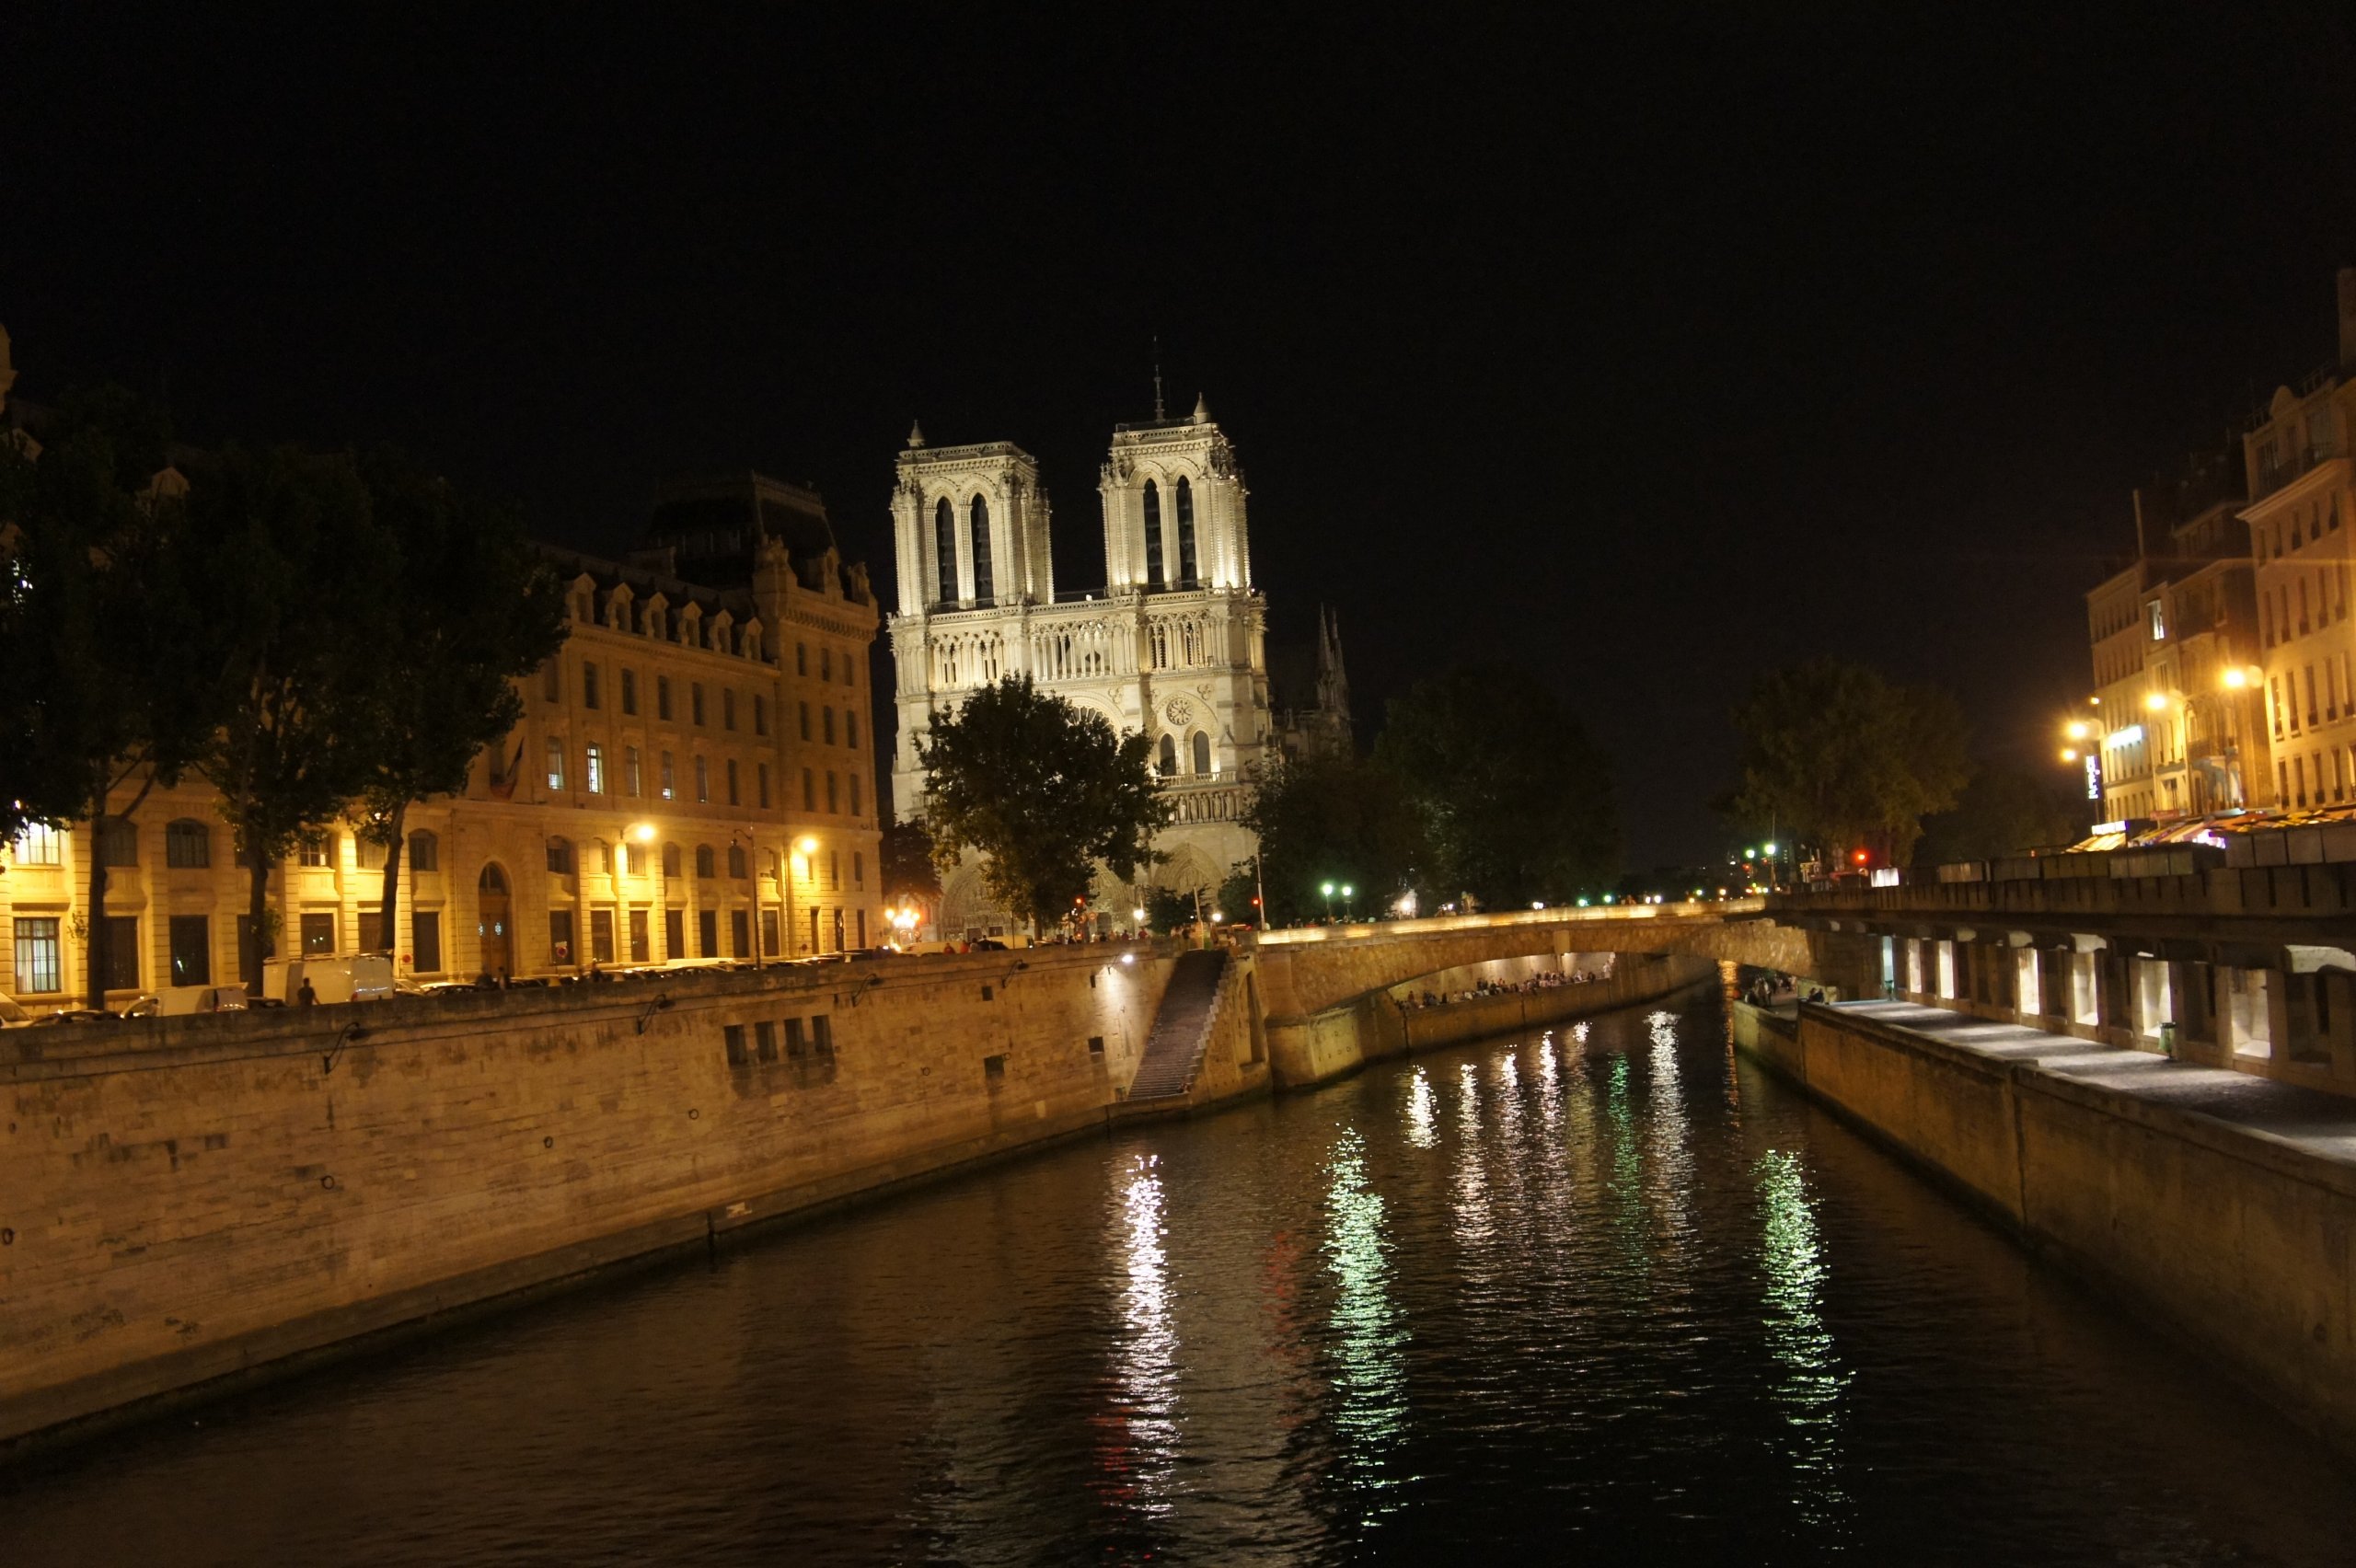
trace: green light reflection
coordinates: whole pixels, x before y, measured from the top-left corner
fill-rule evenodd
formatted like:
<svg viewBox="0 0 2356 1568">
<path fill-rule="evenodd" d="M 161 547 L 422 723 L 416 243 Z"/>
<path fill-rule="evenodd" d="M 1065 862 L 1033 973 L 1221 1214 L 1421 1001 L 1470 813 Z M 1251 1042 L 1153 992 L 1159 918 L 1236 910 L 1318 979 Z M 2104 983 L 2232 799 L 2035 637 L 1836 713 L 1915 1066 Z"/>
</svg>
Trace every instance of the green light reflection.
<svg viewBox="0 0 2356 1568">
<path fill-rule="evenodd" d="M 1322 1251 L 1337 1288 L 1331 1317 L 1334 1385 L 1339 1400 L 1333 1422 L 1342 1444 L 1344 1473 L 1353 1484 L 1372 1490 L 1392 1484 L 1380 1473 L 1383 1454 L 1403 1430 L 1406 1415 L 1404 1351 L 1409 1336 L 1402 1311 L 1390 1297 L 1391 1270 L 1384 1200 L 1368 1177 L 1364 1144 L 1356 1130 L 1345 1128 L 1328 1159 L 1327 1223 Z"/>
<path fill-rule="evenodd" d="M 1779 1367 L 1773 1393 L 1792 1435 L 1789 1456 L 1800 1483 L 1795 1495 L 1804 1519 L 1814 1526 L 1834 1525 L 1846 1498 L 1839 1481 L 1840 1397 L 1848 1381 L 1820 1313 L 1820 1297 L 1829 1275 L 1814 1210 L 1798 1159 L 1789 1152 L 1770 1150 L 1756 1164 L 1762 1216 L 1763 1322 L 1767 1350 Z"/>
</svg>

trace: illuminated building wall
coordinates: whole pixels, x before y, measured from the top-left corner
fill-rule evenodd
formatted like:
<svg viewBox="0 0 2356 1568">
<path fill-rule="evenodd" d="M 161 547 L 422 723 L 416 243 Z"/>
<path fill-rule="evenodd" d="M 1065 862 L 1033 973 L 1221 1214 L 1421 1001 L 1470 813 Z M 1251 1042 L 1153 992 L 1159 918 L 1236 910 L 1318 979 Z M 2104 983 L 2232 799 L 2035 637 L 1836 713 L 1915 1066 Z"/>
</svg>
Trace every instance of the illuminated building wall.
<svg viewBox="0 0 2356 1568">
<path fill-rule="evenodd" d="M 742 474 L 717 483 L 670 488 L 659 501 L 649 547 L 623 563 L 548 550 L 567 585 L 568 640 L 548 666 L 517 683 L 525 716 L 504 742 L 478 758 L 463 795 L 412 805 L 406 824 L 415 856 L 403 874 L 390 942 L 378 928 L 383 856 L 341 822 L 271 873 L 269 900 L 281 955 L 352 952 L 389 946 L 400 972 L 428 978 L 553 974 L 685 959 L 794 956 L 881 944 L 884 939 L 868 656 L 879 617 L 861 567 L 842 562 L 814 494 Z M 169 985 L 236 981 L 248 879 L 207 783 L 149 792 L 129 825 L 33 834 L 6 848 L 0 896 L 0 988 L 34 1006 L 83 992 L 85 945 L 96 936 L 112 951 L 110 994 L 118 1001 Z M 89 854 L 109 858 L 108 930 L 90 933 L 85 904 Z M 691 562 L 702 584 L 674 575 Z"/>
</svg>

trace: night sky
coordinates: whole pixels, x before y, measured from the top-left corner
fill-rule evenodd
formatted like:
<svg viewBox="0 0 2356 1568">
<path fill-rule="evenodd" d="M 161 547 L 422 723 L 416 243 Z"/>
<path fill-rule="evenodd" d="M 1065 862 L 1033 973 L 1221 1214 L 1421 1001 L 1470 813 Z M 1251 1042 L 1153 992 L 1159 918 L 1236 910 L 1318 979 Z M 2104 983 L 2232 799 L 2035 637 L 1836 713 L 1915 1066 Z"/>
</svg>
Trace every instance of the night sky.
<svg viewBox="0 0 2356 1568">
<path fill-rule="evenodd" d="M 1830 651 L 1956 688 L 1987 758 L 2047 761 L 2054 716 L 2089 684 L 2082 596 L 2131 542 L 2129 490 L 2236 429 L 2271 389 L 2332 357 L 2334 269 L 2356 261 L 2356 34 L 2348 7 L 2214 9 L 1956 34 L 1861 21 L 1691 19 L 1638 35 L 1564 7 L 1540 30 L 1484 29 L 1468 7 L 1268 13 L 1193 6 L 1034 10 L 1025 21 L 887 6 L 722 26 L 576 17 L 493 26 L 456 7 L 384 8 L 382 21 L 61 6 L 0 19 L 0 305 L 28 398 L 104 376 L 166 395 L 185 437 L 408 444 L 464 482 L 521 500 L 546 537 L 607 553 L 631 543 L 656 477 L 686 468 L 755 467 L 820 487 L 846 547 L 889 593 L 891 464 L 916 416 L 935 444 L 1011 438 L 1039 455 L 1057 513 L 1059 587 L 1102 582 L 1096 469 L 1114 421 L 1149 417 L 1156 335 L 1175 413 L 1205 393 L 1250 477 L 1255 571 L 1280 638 L 1304 638 L 1321 601 L 1339 609 L 1363 732 L 1416 676 L 1474 657 L 1518 660 L 1553 680 L 1617 755 L 1633 865 L 1703 858 L 1721 844 L 1705 801 L 1730 780 L 1729 705 L 1761 667 Z"/>
</svg>

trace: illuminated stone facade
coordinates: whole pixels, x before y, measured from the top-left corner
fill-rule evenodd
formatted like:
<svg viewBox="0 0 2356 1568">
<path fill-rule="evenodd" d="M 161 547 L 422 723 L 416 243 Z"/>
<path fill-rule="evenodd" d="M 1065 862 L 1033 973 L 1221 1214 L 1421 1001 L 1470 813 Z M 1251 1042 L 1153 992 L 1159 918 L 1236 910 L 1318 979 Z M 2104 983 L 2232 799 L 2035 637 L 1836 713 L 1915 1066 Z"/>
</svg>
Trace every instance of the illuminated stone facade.
<svg viewBox="0 0 2356 1568">
<path fill-rule="evenodd" d="M 898 609 L 889 618 L 898 721 L 893 790 L 907 814 L 920 817 L 926 783 L 918 751 L 936 713 L 953 709 L 963 695 L 1010 674 L 1029 674 L 1041 688 L 1110 721 L 1118 732 L 1145 732 L 1177 816 L 1155 845 L 1168 858 L 1149 874 L 1153 884 L 1184 891 L 1212 888 L 1254 852 L 1254 838 L 1241 824 L 1249 781 L 1282 742 L 1271 700 L 1265 646 L 1266 600 L 1253 587 L 1244 481 L 1232 446 L 1200 402 L 1190 416 L 1117 426 L 1100 476 L 1105 587 L 1059 593 L 1053 579 L 1049 504 L 1032 455 L 1008 442 L 933 447 L 917 429 L 898 457 L 894 502 Z M 1340 674 L 1338 634 L 1328 621 L 1321 628 L 1321 656 L 1331 646 L 1331 676 L 1321 674 L 1314 699 L 1290 717 L 1303 744 L 1347 744 L 1346 693 Z M 938 927 L 950 937 L 1002 927 L 969 862 L 947 879 Z M 1134 892 L 1104 884 L 1097 892 L 1118 924 Z M 1340 718 L 1321 713 L 1317 704 L 1339 705 Z"/>
<path fill-rule="evenodd" d="M 271 874 L 268 900 L 280 953 L 345 953 L 390 947 L 400 973 L 424 977 L 528 976 L 710 958 L 789 957 L 879 944 L 883 940 L 868 655 L 879 620 L 863 567 L 844 563 L 815 494 L 752 475 L 668 488 L 658 500 L 648 548 L 619 562 L 548 550 L 567 585 L 568 640 L 550 664 L 518 683 L 525 716 L 504 742 L 477 759 L 463 794 L 414 804 L 392 941 L 377 929 L 383 858 L 342 822 Z M 208 784 L 197 779 L 147 795 L 127 824 L 31 834 L 8 847 L 0 873 L 0 987 L 32 1008 L 75 997 L 85 986 L 87 856 L 107 855 L 110 998 L 237 978 L 248 882 Z"/>
</svg>

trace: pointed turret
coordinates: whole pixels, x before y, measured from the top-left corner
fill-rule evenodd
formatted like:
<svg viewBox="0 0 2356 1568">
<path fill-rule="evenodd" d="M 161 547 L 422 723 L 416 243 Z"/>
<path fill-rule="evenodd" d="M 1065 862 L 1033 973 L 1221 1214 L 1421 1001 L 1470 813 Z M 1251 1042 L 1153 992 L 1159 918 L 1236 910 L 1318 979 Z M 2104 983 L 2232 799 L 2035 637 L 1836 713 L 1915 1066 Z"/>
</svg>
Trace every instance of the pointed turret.
<svg viewBox="0 0 2356 1568">
<path fill-rule="evenodd" d="M 1196 425 L 1208 424 L 1210 418 L 1207 405 L 1207 400 L 1203 395 L 1198 392 L 1198 398 L 1191 418 L 1191 422 Z"/>
<path fill-rule="evenodd" d="M 921 429 L 920 421 L 914 421 L 907 440 L 907 447 L 912 450 L 924 448 L 928 444 Z"/>
</svg>

